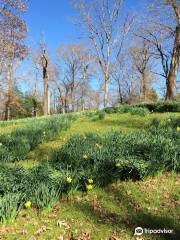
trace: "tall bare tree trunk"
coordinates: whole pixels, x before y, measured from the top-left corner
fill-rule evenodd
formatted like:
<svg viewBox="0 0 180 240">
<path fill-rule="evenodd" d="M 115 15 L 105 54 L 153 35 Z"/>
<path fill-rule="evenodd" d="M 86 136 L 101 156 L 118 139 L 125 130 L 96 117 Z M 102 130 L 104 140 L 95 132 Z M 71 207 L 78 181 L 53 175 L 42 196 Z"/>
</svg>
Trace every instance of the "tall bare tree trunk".
<svg viewBox="0 0 180 240">
<path fill-rule="evenodd" d="M 43 105 L 43 109 L 44 115 L 47 115 L 48 113 L 48 108 L 47 110 L 48 106 L 47 100 L 48 98 L 48 89 L 47 78 L 44 78 L 44 94 Z"/>
<path fill-rule="evenodd" d="M 5 119 L 6 121 L 10 120 L 10 106 L 9 101 L 6 102 L 5 113 Z"/>
<path fill-rule="evenodd" d="M 107 107 L 108 101 L 108 79 L 105 79 L 104 92 L 104 107 Z"/>
<path fill-rule="evenodd" d="M 81 111 L 84 111 L 85 109 L 85 105 L 84 92 L 82 88 L 82 92 L 81 105 Z"/>
<path fill-rule="evenodd" d="M 71 87 L 71 112 L 75 112 L 75 105 L 74 92 L 74 87 Z"/>
<path fill-rule="evenodd" d="M 5 120 L 10 120 L 10 114 L 11 116 L 10 110 L 11 100 L 12 102 L 11 98 L 13 86 L 12 81 L 12 64 L 11 62 L 8 66 L 7 73 L 7 81 L 8 85 L 7 100 L 5 106 Z"/>
<path fill-rule="evenodd" d="M 166 100 L 173 99 L 176 93 L 176 81 L 178 73 L 179 66 L 180 60 L 180 25 L 178 25 L 176 29 L 176 36 L 175 38 L 173 51 L 172 58 L 171 62 L 170 69 L 166 84 L 167 85 Z"/>
<path fill-rule="evenodd" d="M 147 99 L 147 94 L 148 96 L 147 92 L 148 90 L 147 83 L 147 74 L 145 71 L 142 75 L 142 85 L 143 99 L 145 102 Z"/>
<path fill-rule="evenodd" d="M 119 78 L 117 82 L 118 83 L 118 87 L 119 99 L 119 103 L 121 103 L 122 105 L 123 101 L 122 90 L 120 80 Z"/>
<path fill-rule="evenodd" d="M 104 108 L 107 107 L 108 101 L 108 84 L 110 76 L 109 75 L 109 59 L 110 58 L 108 56 L 108 60 L 106 66 L 105 76 L 104 87 Z M 109 56 L 109 51 L 108 49 L 108 55 Z"/>
<path fill-rule="evenodd" d="M 50 114 L 50 102 L 49 87 L 48 69 L 48 62 L 45 52 L 45 50 L 43 50 L 42 62 L 43 66 L 43 72 L 44 88 L 44 95 L 43 104 L 44 102 L 43 109 L 44 115 L 46 115 Z"/>
<path fill-rule="evenodd" d="M 73 63 L 72 70 L 72 76 L 71 91 L 71 100 L 72 110 L 71 108 L 72 112 L 75 112 L 75 95 L 74 91 L 75 85 L 75 66 Z"/>
<path fill-rule="evenodd" d="M 43 108 L 44 112 L 44 115 L 46 115 L 50 114 L 49 107 L 49 87 L 48 78 L 47 75 L 44 79 L 44 104 Z"/>
<path fill-rule="evenodd" d="M 66 88 L 65 94 L 64 107 L 65 113 L 68 113 L 69 111 L 69 104 L 68 91 L 70 91 Z"/>
</svg>

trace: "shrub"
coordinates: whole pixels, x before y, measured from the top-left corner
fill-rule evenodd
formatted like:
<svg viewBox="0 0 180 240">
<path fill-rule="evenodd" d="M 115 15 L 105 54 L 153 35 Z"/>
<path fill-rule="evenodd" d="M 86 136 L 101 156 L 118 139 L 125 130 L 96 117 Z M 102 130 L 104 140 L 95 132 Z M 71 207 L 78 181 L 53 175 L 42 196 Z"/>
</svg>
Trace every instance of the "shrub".
<svg viewBox="0 0 180 240">
<path fill-rule="evenodd" d="M 146 109 L 151 112 L 180 112 L 180 102 L 178 101 L 161 101 L 163 102 L 151 103 L 144 103 L 132 105 L 121 105 L 118 107 L 109 107 L 104 109 L 105 112 L 109 114 L 112 113 L 125 113 L 133 111 L 134 108 L 142 108 Z M 146 112 L 147 114 L 147 111 Z"/>
<path fill-rule="evenodd" d="M 131 107 L 129 111 L 131 115 L 138 115 L 143 117 L 147 116 L 149 112 L 147 108 L 139 107 L 140 108 L 136 107 L 132 107 L 132 109 Z"/>
<path fill-rule="evenodd" d="M 86 111 L 82 112 L 82 115 L 86 116 L 90 118 L 94 116 L 96 113 L 95 111 Z"/>
<path fill-rule="evenodd" d="M 143 107 L 139 107 L 132 105 L 123 105 L 119 107 L 106 108 L 103 110 L 107 113 L 129 113 L 133 115 L 146 116 L 147 116 L 149 112 L 147 108 Z"/>
<path fill-rule="evenodd" d="M 99 111 L 98 113 L 97 111 L 98 117 L 98 119 L 101 120 L 105 119 L 105 117 L 106 113 L 103 111 Z"/>
<path fill-rule="evenodd" d="M 122 113 L 128 113 L 132 110 L 130 109 L 134 106 L 128 105 L 123 105 L 117 108 L 113 108 L 117 111 L 115 112 Z"/>
<path fill-rule="evenodd" d="M 106 107 L 104 110 L 105 112 L 109 114 L 116 113 L 118 112 L 118 108 L 116 107 Z"/>
<path fill-rule="evenodd" d="M 176 101 L 160 101 L 162 102 L 152 103 L 142 104 L 136 105 L 134 106 L 141 107 L 145 107 L 151 112 L 180 112 L 180 102 Z"/>
<path fill-rule="evenodd" d="M 0 223 L 4 224 L 11 223 L 14 221 L 21 207 L 21 206 L 20 202 L 19 204 L 20 196 L 16 194 L 11 194 L 9 193 L 0 198 Z"/>
</svg>

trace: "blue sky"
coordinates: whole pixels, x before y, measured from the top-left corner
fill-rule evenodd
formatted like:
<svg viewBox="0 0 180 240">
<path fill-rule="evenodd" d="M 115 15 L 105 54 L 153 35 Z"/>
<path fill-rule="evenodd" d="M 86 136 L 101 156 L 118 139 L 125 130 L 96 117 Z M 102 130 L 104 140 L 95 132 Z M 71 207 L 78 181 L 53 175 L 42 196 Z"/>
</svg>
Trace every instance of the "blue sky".
<svg viewBox="0 0 180 240">
<path fill-rule="evenodd" d="M 75 11 L 71 5 L 71 0 L 30 0 L 29 7 L 29 11 L 25 14 L 25 18 L 29 31 L 27 41 L 28 45 L 32 46 L 38 42 L 40 38 L 41 33 L 43 33 L 44 37 L 50 51 L 51 50 L 55 49 L 61 44 L 65 44 L 69 43 L 83 41 L 80 38 L 80 32 L 78 28 L 73 24 L 71 18 L 75 15 Z M 142 1 L 136 0 L 125 0 L 125 8 L 129 10 L 130 9 L 136 10 L 142 7 Z"/>
<path fill-rule="evenodd" d="M 29 31 L 27 41 L 28 39 L 28 44 L 33 45 L 39 41 L 42 32 L 49 48 L 50 49 L 55 49 L 59 44 L 66 43 L 76 40 L 76 31 L 75 27 L 68 18 L 74 14 L 74 10 L 70 7 L 70 1 L 66 0 L 31 0 L 29 6 L 29 11 L 26 13 L 25 18 Z"/>
<path fill-rule="evenodd" d="M 27 24 L 28 28 L 28 33 L 26 41 L 27 45 L 31 48 L 36 48 L 42 35 L 48 47 L 48 51 L 51 56 L 55 57 L 55 51 L 60 45 L 65 44 L 85 41 L 81 36 L 81 32 L 79 28 L 72 23 L 72 18 L 76 16 L 76 12 L 71 5 L 71 0 L 29 0 L 29 9 L 27 13 L 25 13 L 24 18 Z M 143 7 L 146 1 L 150 0 L 125 0 L 124 10 L 132 13 L 140 11 L 143 12 Z M 28 68 L 29 60 L 26 60 L 22 66 L 23 69 Z"/>
</svg>

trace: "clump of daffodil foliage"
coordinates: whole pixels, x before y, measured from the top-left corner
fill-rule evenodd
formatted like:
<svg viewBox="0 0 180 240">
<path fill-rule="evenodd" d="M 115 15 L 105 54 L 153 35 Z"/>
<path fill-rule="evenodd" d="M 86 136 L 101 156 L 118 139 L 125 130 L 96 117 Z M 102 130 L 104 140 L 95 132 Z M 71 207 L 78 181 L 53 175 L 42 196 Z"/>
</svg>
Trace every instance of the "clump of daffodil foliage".
<svg viewBox="0 0 180 240">
<path fill-rule="evenodd" d="M 19 201 L 20 200 L 20 196 L 17 194 L 13 194 L 9 193 L 2 196 L 0 196 L 0 225 L 1 223 L 3 224 L 12 223 L 15 219 L 21 207 L 21 205 Z"/>
<path fill-rule="evenodd" d="M 49 210 L 57 203 L 59 199 L 61 194 L 59 189 L 55 187 L 45 183 L 42 183 L 38 185 L 37 188 L 35 188 L 32 194 L 32 200 L 34 204 L 35 204 L 38 209 Z"/>
<path fill-rule="evenodd" d="M 130 179 L 137 180 L 161 170 L 167 171 L 171 170 L 180 171 L 180 165 L 179 161 L 180 157 L 180 148 L 179 144 L 180 134 L 180 118 L 176 117 L 172 117 L 165 120 L 162 123 L 155 119 L 154 118 L 147 128 L 147 131 L 136 132 L 132 133 L 112 132 L 100 135 L 96 133 L 88 133 L 84 135 L 78 135 L 71 137 L 67 143 L 54 154 L 53 161 L 54 167 L 57 169 L 68 169 L 81 179 L 91 175 L 97 185 L 105 185 L 116 179 Z M 81 186 L 81 182 L 77 183 Z M 89 185 L 86 183 L 85 187 Z"/>
<path fill-rule="evenodd" d="M 76 116 L 66 114 L 68 115 L 56 115 L 49 118 L 34 120 L 34 122 L 30 122 L 30 123 L 25 125 L 24 127 L 15 129 L 11 134 L 6 134 L 6 133 L 0 136 L 0 161 L 12 162 L 25 159 L 27 156 L 27 154 L 39 144 L 47 141 L 54 138 L 59 132 L 66 129 L 70 127 L 71 120 L 72 121 L 75 117 Z"/>
</svg>

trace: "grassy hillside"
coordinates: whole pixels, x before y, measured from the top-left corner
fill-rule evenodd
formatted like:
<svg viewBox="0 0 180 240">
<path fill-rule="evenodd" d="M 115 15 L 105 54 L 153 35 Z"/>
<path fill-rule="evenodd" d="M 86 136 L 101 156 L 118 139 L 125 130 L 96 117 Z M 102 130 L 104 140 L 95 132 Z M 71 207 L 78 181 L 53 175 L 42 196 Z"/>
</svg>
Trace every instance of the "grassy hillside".
<svg viewBox="0 0 180 240">
<path fill-rule="evenodd" d="M 171 173 L 166 175 L 160 175 L 146 181 L 134 182 L 130 181 L 126 182 L 118 182 L 108 186 L 104 189 L 100 188 L 96 188 L 85 197 L 80 193 L 75 193 L 64 198 L 55 206 L 52 212 L 48 213 L 39 213 L 32 208 L 22 210 L 15 223 L 8 226 L 1 227 L 0 235 L 2 239 L 17 240 L 23 240 L 36 239 L 40 240 L 51 239 L 70 239 L 72 232 L 75 239 L 83 233 L 89 233 L 92 239 L 102 240 L 109 239 L 137 239 L 133 235 L 135 227 L 140 226 L 154 229 L 159 228 L 164 228 L 173 229 L 177 232 L 180 226 L 178 221 L 179 211 L 179 202 L 180 192 L 178 186 L 180 183 L 179 177 L 175 174 Z M 179 239 L 177 235 L 163 236 L 154 236 L 147 235 L 142 237 L 145 239 Z"/>
<path fill-rule="evenodd" d="M 57 148 L 64 144 L 72 135 L 81 134 L 89 132 L 102 133 L 114 131 L 132 132 L 141 130 L 146 131 L 147 126 L 151 122 L 153 118 L 157 118 L 163 121 L 168 118 L 172 116 L 179 116 L 180 118 L 180 113 L 157 113 L 151 114 L 145 117 L 143 117 L 136 115 L 132 115 L 128 113 L 125 114 L 115 113 L 106 115 L 105 119 L 101 120 L 94 121 L 92 117 L 86 116 L 82 116 L 72 123 L 71 127 L 68 131 L 64 131 L 57 136 L 55 140 L 49 141 L 49 142 L 38 145 L 36 149 L 30 153 L 27 160 L 21 161 L 15 164 L 21 165 L 24 167 L 31 167 L 35 165 L 39 164 L 39 162 L 49 160 L 52 152 Z M 18 126 L 13 123 L 12 126 L 2 127 L 2 132 L 9 132 Z M 20 126 L 27 124 L 27 121 L 18 120 Z"/>
<path fill-rule="evenodd" d="M 154 176 L 150 176 L 138 181 L 127 180 L 125 181 L 115 180 L 114 182 L 102 187 L 95 184 L 92 190 L 84 193 L 73 188 L 56 203 L 52 210 L 48 209 L 43 211 L 37 210 L 35 205 L 32 200 L 32 205 L 29 209 L 23 207 L 14 223 L 4 225 L 0 225 L 0 239 L 21 240 L 49 239 L 53 240 L 64 239 L 98 239 L 96 240 L 117 239 L 179 239 L 178 232 L 180 228 L 179 221 L 180 193 L 179 186 L 180 182 L 179 175 L 172 171 L 170 172 L 157 172 Z M 149 132 L 149 124 L 153 118 L 160 119 L 162 123 L 167 121 L 172 115 L 167 113 L 156 113 L 150 114 L 144 117 L 135 115 L 115 113 L 106 115 L 104 119 L 101 120 L 92 116 L 79 114 L 78 118 L 71 123 L 71 128 L 63 130 L 54 137 L 37 145 L 33 150 L 29 152 L 26 159 L 17 162 L 1 163 L 3 166 L 16 168 L 18 165 L 24 169 L 30 169 L 38 165 L 44 165 L 52 159 L 54 152 L 64 146 L 73 135 L 82 134 L 89 132 L 93 132 L 101 135 L 104 133 L 115 131 L 126 133 Z M 155 229 L 162 228 L 173 229 L 176 234 L 154 234 L 148 234 L 140 237 L 134 236 L 134 230 L 138 225 L 144 228 Z M 24 121 L 19 121 L 15 125 L 14 123 L 0 126 L 1 133 L 10 133 L 17 128 L 27 125 L 29 120 Z M 179 112 L 173 115 L 180 116 Z"/>
</svg>

